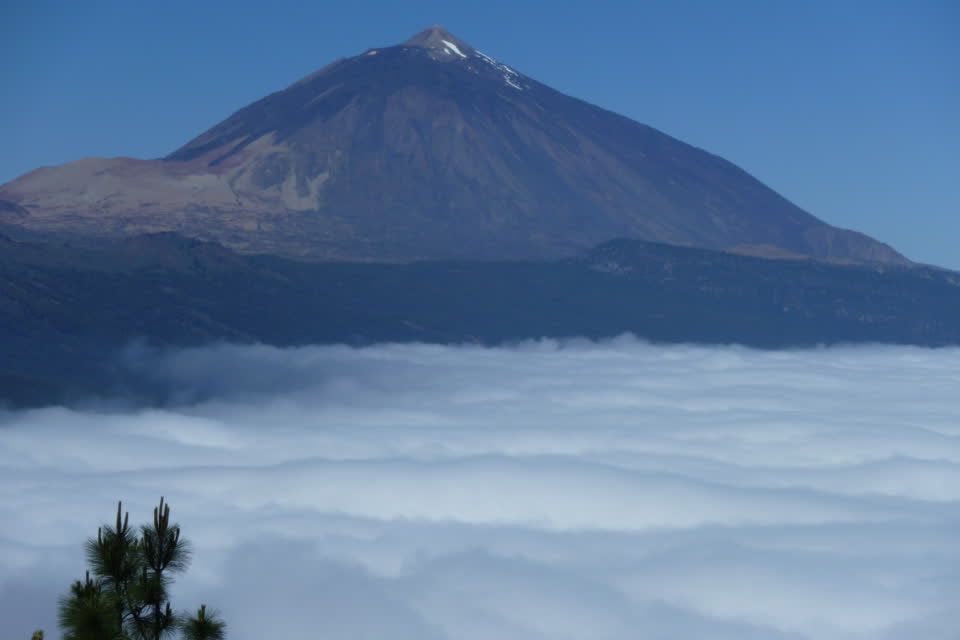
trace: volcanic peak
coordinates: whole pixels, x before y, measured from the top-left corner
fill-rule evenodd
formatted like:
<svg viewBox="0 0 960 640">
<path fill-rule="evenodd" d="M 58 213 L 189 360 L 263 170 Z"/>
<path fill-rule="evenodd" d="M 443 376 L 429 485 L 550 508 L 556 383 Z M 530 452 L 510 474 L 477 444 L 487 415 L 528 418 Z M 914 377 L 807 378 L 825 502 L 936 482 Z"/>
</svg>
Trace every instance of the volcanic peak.
<svg viewBox="0 0 960 640">
<path fill-rule="evenodd" d="M 409 47 L 418 47 L 444 53 L 448 55 L 465 58 L 473 54 L 475 50 L 471 45 L 452 34 L 439 24 L 427 28 L 405 41 L 403 45 Z"/>
</svg>

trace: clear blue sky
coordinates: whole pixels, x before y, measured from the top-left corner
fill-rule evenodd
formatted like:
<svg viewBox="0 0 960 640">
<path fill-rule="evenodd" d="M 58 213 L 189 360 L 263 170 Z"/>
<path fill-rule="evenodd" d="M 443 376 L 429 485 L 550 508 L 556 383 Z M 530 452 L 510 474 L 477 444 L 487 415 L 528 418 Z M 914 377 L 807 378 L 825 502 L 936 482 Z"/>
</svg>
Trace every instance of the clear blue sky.
<svg viewBox="0 0 960 640">
<path fill-rule="evenodd" d="M 335 58 L 402 41 L 425 26 L 438 23 L 485 52 L 558 89 L 636 119 L 735 162 L 801 206 L 833 224 L 861 230 L 890 243 L 914 259 L 960 268 L 960 4 L 957 0 L 884 2 L 783 1 L 555 2 L 340 2 L 272 0 L 268 2 L 96 2 L 9 0 L 0 7 L 0 131 L 4 151 L 0 156 L 0 183 L 34 168 L 88 156 L 160 157 L 249 102 L 286 85 Z"/>
</svg>

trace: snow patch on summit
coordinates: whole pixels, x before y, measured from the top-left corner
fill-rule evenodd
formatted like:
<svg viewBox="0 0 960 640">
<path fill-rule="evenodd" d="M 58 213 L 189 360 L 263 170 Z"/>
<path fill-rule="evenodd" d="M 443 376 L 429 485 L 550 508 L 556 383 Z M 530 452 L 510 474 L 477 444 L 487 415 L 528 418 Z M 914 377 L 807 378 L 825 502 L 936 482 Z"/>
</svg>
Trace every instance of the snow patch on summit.
<svg viewBox="0 0 960 640">
<path fill-rule="evenodd" d="M 441 40 L 442 43 L 451 50 L 462 58 L 467 58 L 467 56 L 458 48 L 456 44 L 447 40 Z"/>
<path fill-rule="evenodd" d="M 474 52 L 484 61 L 489 64 L 502 73 L 503 78 L 506 84 L 511 87 L 520 90 L 525 89 L 513 80 L 519 80 L 519 75 L 516 71 L 504 64 L 499 62 L 478 50 Z"/>
</svg>

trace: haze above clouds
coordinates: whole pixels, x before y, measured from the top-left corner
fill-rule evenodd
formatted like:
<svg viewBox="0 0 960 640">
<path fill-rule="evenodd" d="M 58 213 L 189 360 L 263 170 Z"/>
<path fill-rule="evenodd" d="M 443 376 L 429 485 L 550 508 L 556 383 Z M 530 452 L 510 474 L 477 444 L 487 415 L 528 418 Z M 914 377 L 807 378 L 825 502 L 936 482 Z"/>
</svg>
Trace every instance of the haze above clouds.
<svg viewBox="0 0 960 640">
<path fill-rule="evenodd" d="M 182 608 L 205 602 L 224 613 L 231 638 L 417 639 L 824 638 L 950 638 L 957 632 L 956 595 L 960 590 L 960 351 L 874 346 L 769 353 L 733 347 L 654 346 L 624 338 L 603 343 L 542 341 L 501 348 L 421 346 L 267 348 L 229 346 L 163 353 L 132 353 L 131 364 L 170 390 L 177 402 L 164 409 L 58 408 L 0 413 L 0 617 L 4 637 L 23 638 L 39 626 L 55 632 L 55 600 L 84 570 L 81 542 L 108 518 L 120 498 L 138 523 L 163 494 L 195 547 L 194 566 L 176 584 L 175 605 Z"/>
</svg>

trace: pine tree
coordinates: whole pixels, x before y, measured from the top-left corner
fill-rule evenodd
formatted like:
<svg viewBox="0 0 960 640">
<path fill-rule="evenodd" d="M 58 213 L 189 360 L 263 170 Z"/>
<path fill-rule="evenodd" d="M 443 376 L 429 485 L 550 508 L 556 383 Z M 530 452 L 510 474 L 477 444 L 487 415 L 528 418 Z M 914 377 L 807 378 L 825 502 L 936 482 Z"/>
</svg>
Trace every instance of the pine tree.
<svg viewBox="0 0 960 640">
<path fill-rule="evenodd" d="M 124 637 L 116 621 L 112 599 L 103 589 L 102 580 L 92 580 L 88 571 L 85 580 L 75 582 L 71 587 L 70 593 L 61 599 L 59 610 L 59 625 L 64 631 L 64 640 L 119 640 Z"/>
<path fill-rule="evenodd" d="M 84 582 L 77 581 L 60 601 L 59 620 L 65 640 L 163 640 L 179 630 L 187 640 L 224 640 L 226 625 L 202 605 L 196 616 L 179 616 L 174 611 L 169 598 L 169 590 L 174 575 L 185 571 L 189 565 L 191 554 L 189 542 L 182 537 L 179 525 L 170 523 L 170 508 L 162 497 L 159 506 L 153 509 L 153 524 L 140 526 L 139 533 L 129 526 L 129 514 L 123 514 L 122 503 L 118 503 L 115 525 L 101 525 L 96 537 L 87 540 L 85 548 L 89 569 Z"/>
<path fill-rule="evenodd" d="M 205 604 L 198 609 L 197 615 L 187 619 L 182 623 L 183 635 L 184 640 L 224 640 L 225 636 L 225 623 L 218 619 L 214 612 L 208 613 Z"/>
</svg>

